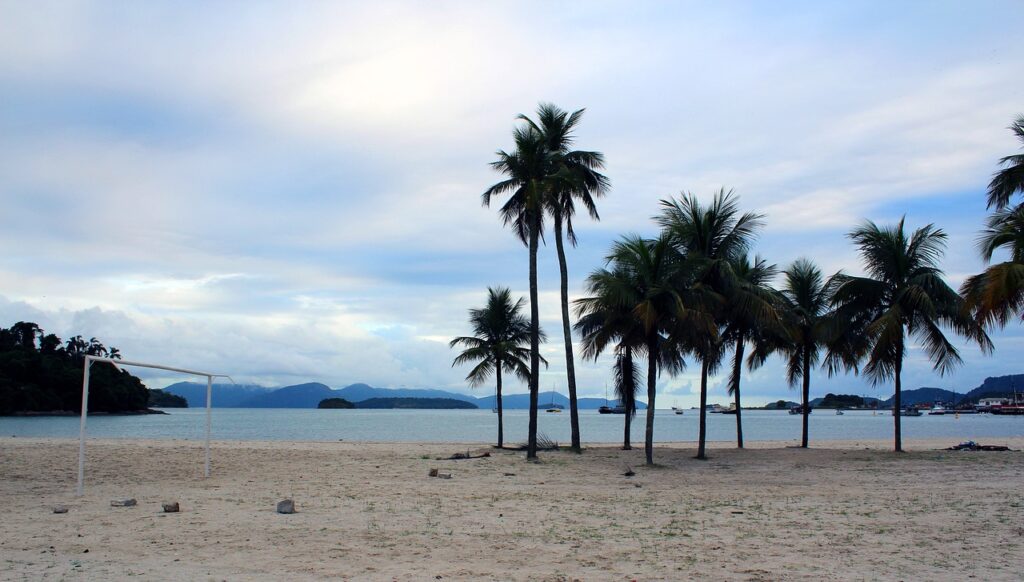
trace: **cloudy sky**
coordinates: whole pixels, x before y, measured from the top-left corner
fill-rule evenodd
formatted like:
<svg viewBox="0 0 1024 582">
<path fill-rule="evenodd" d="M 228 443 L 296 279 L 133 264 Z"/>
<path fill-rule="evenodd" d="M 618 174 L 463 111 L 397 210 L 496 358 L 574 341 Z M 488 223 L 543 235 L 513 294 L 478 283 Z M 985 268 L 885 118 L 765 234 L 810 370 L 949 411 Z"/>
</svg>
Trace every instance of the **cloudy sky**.
<svg viewBox="0 0 1024 582">
<path fill-rule="evenodd" d="M 934 222 L 951 235 L 944 267 L 952 285 L 983 267 L 973 243 L 985 215 L 984 190 L 999 157 L 1019 151 L 1007 125 L 1024 111 L 1024 47 L 1011 24 L 1024 20 L 1022 2 L 598 2 L 130 3 L 0 2 L 0 326 L 28 319 L 59 335 L 96 336 L 128 357 L 231 374 L 236 380 L 274 386 L 315 380 L 339 387 L 358 381 L 386 387 L 440 387 L 467 392 L 463 369 L 452 369 L 448 339 L 467 332 L 466 309 L 483 304 L 489 284 L 527 295 L 527 252 L 480 201 L 480 192 L 501 178 L 488 168 L 497 148 L 510 148 L 515 116 L 549 100 L 566 109 L 587 108 L 577 145 L 605 153 L 614 190 L 600 202 L 601 222 L 578 221 L 579 246 L 569 254 L 571 296 L 621 233 L 653 234 L 658 201 L 688 190 L 707 200 L 718 187 L 735 188 L 745 208 L 769 215 L 757 251 L 781 267 L 804 255 L 829 271 L 860 269 L 845 232 L 865 218 L 888 224 L 905 214 L 911 227 Z M 940 379 L 916 350 L 905 368 L 905 385 L 971 389 L 987 376 L 1021 371 L 1022 331 L 1017 324 L 997 334 L 994 358 L 964 347 L 965 367 Z M 542 325 L 559 337 L 557 264 L 553 248 L 543 248 L 540 273 Z M 746 377 L 750 402 L 794 397 L 776 362 Z M 843 391 L 889 397 L 891 388 L 869 386 L 862 378 L 818 376 L 813 395 Z M 664 403 L 693 404 L 699 366 L 661 383 Z M 583 395 L 603 396 L 610 359 L 576 365 Z M 552 365 L 542 376 L 542 388 L 565 390 L 562 344 L 554 341 L 543 348 Z M 179 379 L 140 372 L 154 388 Z M 715 379 L 713 400 L 725 401 L 723 378 Z"/>
</svg>

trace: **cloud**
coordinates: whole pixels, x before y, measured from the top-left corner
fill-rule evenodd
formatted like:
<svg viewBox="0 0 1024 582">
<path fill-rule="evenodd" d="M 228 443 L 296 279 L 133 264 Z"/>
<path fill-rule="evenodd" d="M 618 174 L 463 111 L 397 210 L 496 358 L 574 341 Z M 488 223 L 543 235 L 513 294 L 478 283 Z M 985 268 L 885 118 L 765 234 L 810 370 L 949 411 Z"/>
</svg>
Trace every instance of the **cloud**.
<svg viewBox="0 0 1024 582">
<path fill-rule="evenodd" d="M 827 272 L 859 269 L 844 233 L 863 218 L 941 223 L 952 235 L 947 268 L 954 283 L 981 267 L 970 242 L 984 215 L 982 192 L 997 158 L 1019 147 L 1004 127 L 1019 111 L 1024 53 L 1013 39 L 990 34 L 1022 11 L 1016 2 L 960 10 L 953 6 L 801 4 L 786 6 L 680 4 L 628 6 L 616 2 L 543 4 L 386 2 L 360 5 L 324 4 L 285 11 L 275 4 L 183 10 L 173 2 L 126 6 L 84 3 L 4 3 L 0 37 L 0 245 L 17 251 L 0 256 L 0 326 L 29 318 L 63 334 L 95 335 L 133 356 L 229 370 L 236 379 L 276 384 L 308 380 L 465 388 L 443 338 L 465 333 L 466 308 L 482 304 L 487 285 L 507 285 L 526 296 L 527 253 L 478 197 L 498 176 L 487 167 L 497 148 L 510 148 L 514 116 L 548 99 L 568 108 L 587 107 L 578 144 L 605 152 L 614 192 L 600 203 L 602 222 L 577 221 L 582 246 L 570 252 L 570 295 L 580 296 L 584 279 L 622 232 L 652 233 L 659 200 L 688 190 L 706 198 L 719 187 L 735 187 L 745 207 L 769 214 L 758 250 L 782 267 L 798 256 L 811 256 Z M 543 383 L 564 386 L 556 263 L 549 245 L 540 258 L 541 320 L 550 337 Z M 752 399 L 788 396 L 778 362 L 748 376 Z M 581 391 L 602 396 L 611 361 L 577 362 Z M 683 377 L 661 380 L 666 395 L 693 398 L 693 367 Z M 967 352 L 963 381 L 1005 366 Z M 815 387 L 861 391 L 863 380 L 815 378 Z M 914 365 L 907 382 L 936 382 L 926 366 Z M 1017 349 L 1016 329 L 999 335 L 999 349 Z"/>
</svg>

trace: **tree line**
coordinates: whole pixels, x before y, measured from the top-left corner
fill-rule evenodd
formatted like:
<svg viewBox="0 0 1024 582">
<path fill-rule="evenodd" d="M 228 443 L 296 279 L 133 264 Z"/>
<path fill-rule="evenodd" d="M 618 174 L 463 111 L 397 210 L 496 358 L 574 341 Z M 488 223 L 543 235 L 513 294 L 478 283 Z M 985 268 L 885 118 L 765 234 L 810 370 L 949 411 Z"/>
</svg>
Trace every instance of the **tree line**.
<svg viewBox="0 0 1024 582">
<path fill-rule="evenodd" d="M 499 150 L 492 167 L 505 177 L 482 194 L 485 207 L 504 196 L 498 215 L 529 250 L 529 318 L 522 313 L 525 299 L 514 300 L 506 287 L 488 288 L 487 306 L 469 311 L 473 335 L 453 339 L 450 347 L 464 347 L 452 365 L 477 362 L 466 378 L 474 386 L 496 377 L 499 447 L 503 444 L 501 409 L 502 371 L 510 371 L 529 385 L 530 400 L 527 459 L 536 459 L 539 376 L 539 345 L 545 338 L 538 321 L 537 256 L 547 220 L 551 222 L 560 266 L 561 305 L 573 450 L 580 451 L 572 330 L 580 336 L 582 357 L 595 360 L 606 351 L 614 356 L 612 370 L 616 395 L 626 410 L 624 448 L 630 448 L 630 422 L 636 412 L 636 399 L 646 379 L 645 457 L 653 464 L 654 411 L 659 376 L 678 374 L 690 364 L 700 365 L 700 399 L 697 459 L 706 459 L 706 408 L 709 376 L 728 366 L 728 393 L 735 399 L 737 446 L 743 447 L 741 391 L 743 369 L 757 369 L 773 356 L 784 359 L 788 383 L 800 386 L 803 412 L 801 447 L 808 447 L 810 373 L 820 366 L 831 376 L 842 373 L 862 374 L 873 384 L 892 382 L 895 391 L 894 450 L 901 451 L 900 396 L 904 362 L 913 341 L 942 376 L 963 363 L 948 334 L 959 335 L 989 354 L 995 348 L 987 333 L 1024 314 L 1024 205 L 1014 198 L 1024 192 L 1024 154 L 1006 156 L 988 187 L 988 208 L 993 210 L 978 240 L 978 250 L 987 265 L 998 250 L 1009 251 L 1009 260 L 988 266 L 983 273 L 968 278 L 958 292 L 949 286 L 940 265 L 948 235 L 931 223 L 911 230 L 904 219 L 886 226 L 866 220 L 846 234 L 859 253 L 864 276 L 854 276 L 841 271 L 827 276 L 810 258 L 799 258 L 782 269 L 751 253 L 766 216 L 741 209 L 738 196 L 723 187 L 706 203 L 690 192 L 661 200 L 653 220 L 659 231 L 653 238 L 627 234 L 613 244 L 603 264 L 585 279 L 586 296 L 574 302 L 575 324 L 570 321 L 564 240 L 577 244 L 572 224 L 578 202 L 594 220 L 600 219 L 594 201 L 611 190 L 601 152 L 574 149 L 574 132 L 585 110 L 568 113 L 551 104 L 540 104 L 536 120 L 519 114 L 511 151 Z M 1024 144 L 1024 115 L 1009 127 Z"/>
<path fill-rule="evenodd" d="M 17 322 L 9 328 L 0 328 L 0 415 L 23 412 L 80 411 L 84 360 L 86 355 L 121 359 L 118 348 L 104 346 L 96 337 L 86 340 L 81 336 L 74 336 L 66 341 L 30 322 Z M 91 374 L 88 408 L 90 412 L 121 412 L 144 410 L 149 403 L 150 393 L 138 378 L 111 365 L 94 365 Z"/>
</svg>

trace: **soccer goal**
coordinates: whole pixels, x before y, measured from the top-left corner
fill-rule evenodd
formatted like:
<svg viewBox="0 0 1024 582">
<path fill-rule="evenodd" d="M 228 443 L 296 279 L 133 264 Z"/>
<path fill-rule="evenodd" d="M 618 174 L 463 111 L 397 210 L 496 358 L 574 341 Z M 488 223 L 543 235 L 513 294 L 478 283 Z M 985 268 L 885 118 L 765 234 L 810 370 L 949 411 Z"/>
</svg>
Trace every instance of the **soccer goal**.
<svg viewBox="0 0 1024 582">
<path fill-rule="evenodd" d="M 177 372 L 197 376 L 205 376 L 207 380 L 206 404 L 205 449 L 205 477 L 210 477 L 211 463 L 210 449 L 212 397 L 212 378 L 221 377 L 231 380 L 230 376 L 223 374 L 217 374 L 167 366 L 87 355 L 85 356 L 83 382 L 80 427 L 79 459 L 76 491 L 78 496 L 84 495 L 85 440 L 86 436 L 87 411 L 91 365 L 95 362 L 102 362 L 109 363 L 120 369 L 123 366 L 142 367 Z"/>
</svg>

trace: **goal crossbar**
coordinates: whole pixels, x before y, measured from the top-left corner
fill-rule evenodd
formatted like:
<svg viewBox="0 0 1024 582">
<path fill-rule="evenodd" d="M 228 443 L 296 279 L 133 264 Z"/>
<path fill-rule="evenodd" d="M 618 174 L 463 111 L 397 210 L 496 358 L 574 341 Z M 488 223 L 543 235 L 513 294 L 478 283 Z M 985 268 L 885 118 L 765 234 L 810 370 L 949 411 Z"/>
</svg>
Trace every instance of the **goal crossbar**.
<svg viewBox="0 0 1024 582">
<path fill-rule="evenodd" d="M 77 484 L 76 492 L 79 497 L 84 494 L 85 443 L 90 372 L 91 365 L 95 362 L 103 362 L 112 364 L 119 369 L 123 366 L 143 367 L 177 372 L 195 376 L 205 376 L 207 380 L 206 404 L 205 449 L 205 478 L 210 476 L 211 464 L 210 449 L 212 397 L 212 378 L 217 377 L 232 378 L 225 374 L 217 374 L 163 365 L 116 359 L 87 355 L 84 362 L 83 384 L 80 423 L 80 435 Z"/>
</svg>

